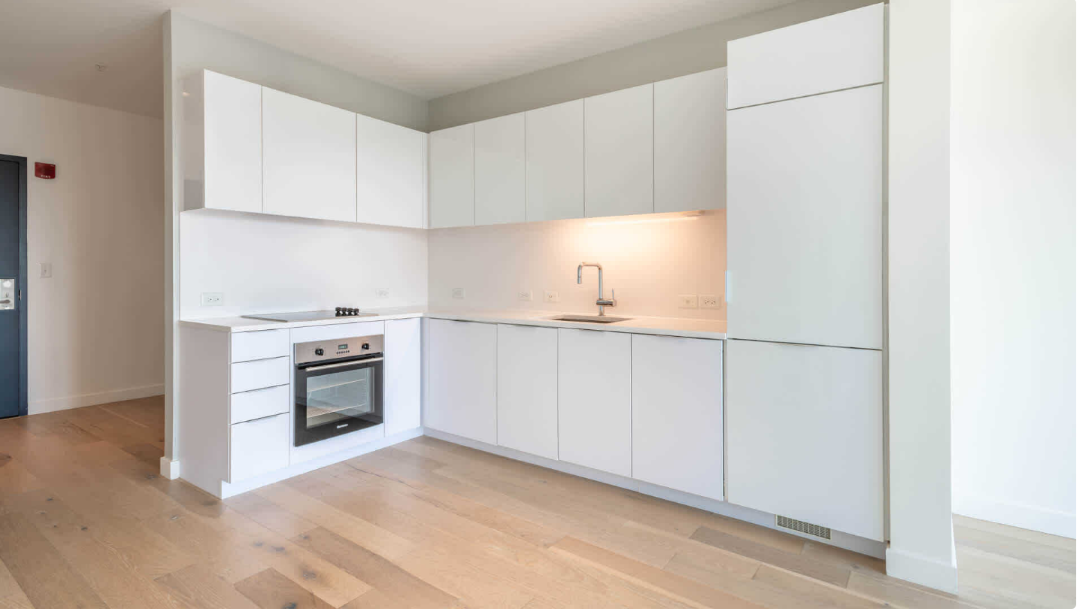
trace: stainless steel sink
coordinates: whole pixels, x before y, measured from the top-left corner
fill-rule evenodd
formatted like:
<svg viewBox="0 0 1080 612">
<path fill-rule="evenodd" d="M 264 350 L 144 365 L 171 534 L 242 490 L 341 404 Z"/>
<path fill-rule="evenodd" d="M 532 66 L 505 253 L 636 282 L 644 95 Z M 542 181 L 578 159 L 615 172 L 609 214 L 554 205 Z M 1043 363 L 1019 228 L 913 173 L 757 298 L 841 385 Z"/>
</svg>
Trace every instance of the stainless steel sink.
<svg viewBox="0 0 1080 612">
<path fill-rule="evenodd" d="M 600 323 L 603 324 L 619 322 L 629 320 L 629 318 L 619 317 L 591 315 L 560 315 L 549 318 L 550 320 L 572 322 Z"/>
</svg>

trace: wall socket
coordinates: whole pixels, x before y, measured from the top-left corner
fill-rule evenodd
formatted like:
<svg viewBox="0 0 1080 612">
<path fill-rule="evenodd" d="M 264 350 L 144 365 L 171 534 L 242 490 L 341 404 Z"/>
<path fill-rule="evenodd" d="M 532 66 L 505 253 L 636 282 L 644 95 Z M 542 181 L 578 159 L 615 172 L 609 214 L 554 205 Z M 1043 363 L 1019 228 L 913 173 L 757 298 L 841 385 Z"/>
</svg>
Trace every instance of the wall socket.
<svg viewBox="0 0 1080 612">
<path fill-rule="evenodd" d="M 685 294 L 683 295 L 679 295 L 679 309 L 698 309 L 698 299 L 697 295 Z"/>
<path fill-rule="evenodd" d="M 40 278 L 52 278 L 52 263 L 40 263 Z"/>
<path fill-rule="evenodd" d="M 375 290 L 375 297 L 381 299 L 386 299 L 390 297 L 390 290 L 387 288 L 379 288 Z"/>
<path fill-rule="evenodd" d="M 465 299 L 465 288 L 452 288 L 451 295 L 452 299 Z"/>
<path fill-rule="evenodd" d="M 202 306 L 221 306 L 224 302 L 224 294 L 220 292 L 207 292 L 201 294 L 201 298 L 200 302 Z"/>
<path fill-rule="evenodd" d="M 720 309 L 720 297 L 716 295 L 703 294 L 699 296 L 699 306 L 703 309 Z"/>
<path fill-rule="evenodd" d="M 557 303 L 560 301 L 559 294 L 557 291 L 546 290 L 544 293 L 544 301 L 548 303 Z"/>
<path fill-rule="evenodd" d="M 521 290 L 517 292 L 517 297 L 518 301 L 532 301 L 533 297 L 533 294 L 531 290 Z"/>
</svg>

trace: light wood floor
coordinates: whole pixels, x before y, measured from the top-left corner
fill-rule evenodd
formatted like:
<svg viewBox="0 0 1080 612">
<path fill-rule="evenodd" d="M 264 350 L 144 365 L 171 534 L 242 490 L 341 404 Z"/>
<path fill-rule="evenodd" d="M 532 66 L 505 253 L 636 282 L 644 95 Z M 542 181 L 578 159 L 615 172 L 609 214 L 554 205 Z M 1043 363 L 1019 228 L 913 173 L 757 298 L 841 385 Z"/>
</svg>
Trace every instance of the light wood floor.
<svg viewBox="0 0 1080 612">
<path fill-rule="evenodd" d="M 664 501 L 423 437 L 221 502 L 187 484 L 158 477 L 163 435 L 163 409 L 160 397 L 0 421 L 0 607 L 490 607 L 505 608 L 606 607 L 1073 607 L 1075 602 L 1075 541 L 958 517 L 955 528 L 961 588 L 958 598 L 885 577 L 881 561 Z"/>
</svg>

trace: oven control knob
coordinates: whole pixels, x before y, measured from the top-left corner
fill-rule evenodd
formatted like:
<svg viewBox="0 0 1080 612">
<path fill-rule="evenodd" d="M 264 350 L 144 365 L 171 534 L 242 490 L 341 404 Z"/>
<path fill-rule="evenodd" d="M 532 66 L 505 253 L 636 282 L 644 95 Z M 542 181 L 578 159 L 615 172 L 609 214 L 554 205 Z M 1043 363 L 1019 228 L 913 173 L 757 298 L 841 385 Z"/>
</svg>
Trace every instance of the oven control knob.
<svg viewBox="0 0 1080 612">
<path fill-rule="evenodd" d="M 363 349 L 361 350 L 367 350 L 371 347 L 370 346 L 368 343 L 364 343 L 361 348 Z"/>
<path fill-rule="evenodd" d="M 318 356 L 320 356 L 324 355 L 324 350 L 321 348 L 316 348 L 315 350 L 315 354 Z"/>
</svg>

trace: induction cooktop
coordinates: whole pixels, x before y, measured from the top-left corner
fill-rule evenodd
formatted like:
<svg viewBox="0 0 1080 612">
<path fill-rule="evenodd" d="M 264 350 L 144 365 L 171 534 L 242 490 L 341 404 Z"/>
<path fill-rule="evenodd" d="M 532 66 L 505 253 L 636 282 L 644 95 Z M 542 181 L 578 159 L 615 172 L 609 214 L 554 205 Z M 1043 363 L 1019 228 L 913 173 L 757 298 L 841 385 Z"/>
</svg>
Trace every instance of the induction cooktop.
<svg viewBox="0 0 1080 612">
<path fill-rule="evenodd" d="M 357 318 L 377 316 L 376 313 L 363 313 L 355 308 L 340 307 L 333 310 L 328 310 L 282 313 L 276 313 L 253 315 L 244 315 L 244 318 L 276 322 L 297 322 L 341 318 Z"/>
</svg>

